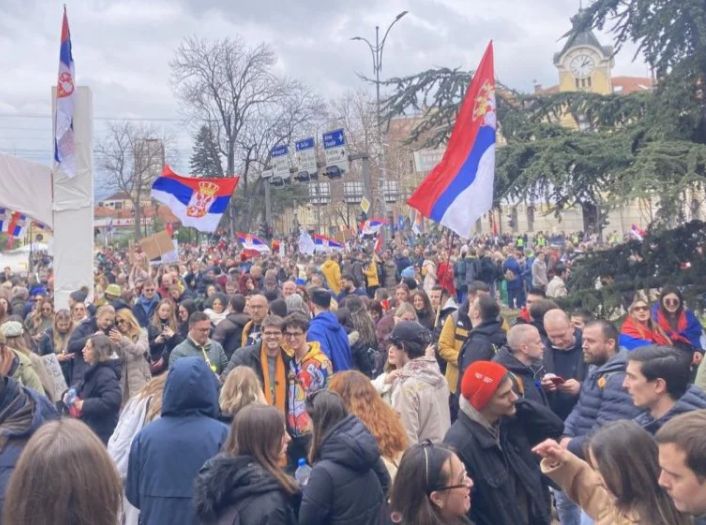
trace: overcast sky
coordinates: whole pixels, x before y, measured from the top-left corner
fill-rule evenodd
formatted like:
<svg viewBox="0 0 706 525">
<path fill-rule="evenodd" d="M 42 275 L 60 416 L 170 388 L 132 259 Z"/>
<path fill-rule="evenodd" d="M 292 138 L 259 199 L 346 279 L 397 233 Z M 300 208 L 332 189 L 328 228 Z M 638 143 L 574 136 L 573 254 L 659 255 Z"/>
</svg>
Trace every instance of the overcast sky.
<svg viewBox="0 0 706 525">
<path fill-rule="evenodd" d="M 93 89 L 97 141 L 108 119 L 145 119 L 179 136 L 178 151 L 183 166 L 187 166 L 190 149 L 189 135 L 181 131 L 181 114 L 169 82 L 169 62 L 177 46 L 185 36 L 221 38 L 239 34 L 249 43 L 269 42 L 277 52 L 281 72 L 309 84 L 327 100 L 364 85 L 355 72 L 372 73 L 371 53 L 363 43 L 349 40 L 356 34 L 373 40 L 375 24 L 386 27 L 402 9 L 410 12 L 392 29 L 384 50 L 383 77 L 412 74 L 434 66 L 475 68 L 489 39 L 495 40 L 496 75 L 503 83 L 523 91 L 531 91 L 534 80 L 546 86 L 558 83 L 551 56 L 562 47 L 561 35 L 571 28 L 569 18 L 578 10 L 578 0 L 209 0 L 83 0 L 79 2 L 67 2 L 77 81 Z M 50 0 L 0 0 L 0 68 L 4 77 L 0 99 L 0 151 L 44 162 L 49 161 L 51 144 L 50 86 L 56 82 L 61 19 L 61 2 Z M 628 47 L 617 56 L 613 75 L 648 75 L 643 61 L 632 62 L 634 47 Z M 612 43 L 608 36 L 598 35 L 604 44 Z"/>
</svg>

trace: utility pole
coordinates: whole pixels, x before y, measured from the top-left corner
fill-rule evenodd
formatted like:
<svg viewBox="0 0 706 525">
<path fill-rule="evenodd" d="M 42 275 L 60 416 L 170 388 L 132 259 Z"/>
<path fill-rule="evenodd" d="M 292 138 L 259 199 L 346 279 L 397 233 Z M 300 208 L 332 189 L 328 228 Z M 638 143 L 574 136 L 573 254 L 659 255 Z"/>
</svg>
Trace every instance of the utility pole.
<svg viewBox="0 0 706 525">
<path fill-rule="evenodd" d="M 387 178 L 385 147 L 383 140 L 380 89 L 380 79 L 382 68 L 382 61 L 385 42 L 388 35 L 392 27 L 409 12 L 402 10 L 388 26 L 381 41 L 379 37 L 380 30 L 379 26 L 375 26 L 375 45 L 371 44 L 367 39 L 359 36 L 352 37 L 351 40 L 357 40 L 365 42 L 370 49 L 373 59 L 373 69 L 375 77 L 376 93 L 376 114 L 378 143 L 380 148 L 380 156 L 381 168 L 380 187 L 381 209 L 383 210 L 385 218 L 387 218 L 388 212 L 387 202 L 385 196 L 385 190 Z"/>
</svg>

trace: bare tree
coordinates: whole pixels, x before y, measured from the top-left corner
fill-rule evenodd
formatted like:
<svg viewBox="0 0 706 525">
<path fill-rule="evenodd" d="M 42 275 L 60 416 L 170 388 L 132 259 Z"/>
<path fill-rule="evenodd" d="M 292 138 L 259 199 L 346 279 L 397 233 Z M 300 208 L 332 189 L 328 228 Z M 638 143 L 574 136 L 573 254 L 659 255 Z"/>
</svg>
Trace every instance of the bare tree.
<svg viewBox="0 0 706 525">
<path fill-rule="evenodd" d="M 123 192 L 131 202 L 134 211 L 135 227 L 135 235 L 138 240 L 141 236 L 142 202 L 149 198 L 152 182 L 160 174 L 165 161 L 165 151 L 171 139 L 152 126 L 140 125 L 130 122 L 116 122 L 109 125 L 107 134 L 97 147 L 97 155 L 99 159 L 99 165 L 107 179 L 107 185 L 111 190 Z"/>
<path fill-rule="evenodd" d="M 173 86 L 177 97 L 185 103 L 189 117 L 199 125 L 207 124 L 214 133 L 221 154 L 226 162 L 225 171 L 227 175 L 239 174 L 242 182 L 239 193 L 247 198 L 248 208 L 244 213 L 247 223 L 251 219 L 253 201 L 249 197 L 251 193 L 249 185 L 252 176 L 259 173 L 269 160 L 269 151 L 275 145 L 289 141 L 301 126 L 312 119 L 323 106 L 318 98 L 299 82 L 275 74 L 276 55 L 265 42 L 249 48 L 238 36 L 214 41 L 188 37 L 183 41 L 171 62 Z M 236 221 L 232 207 L 231 224 Z"/>
</svg>

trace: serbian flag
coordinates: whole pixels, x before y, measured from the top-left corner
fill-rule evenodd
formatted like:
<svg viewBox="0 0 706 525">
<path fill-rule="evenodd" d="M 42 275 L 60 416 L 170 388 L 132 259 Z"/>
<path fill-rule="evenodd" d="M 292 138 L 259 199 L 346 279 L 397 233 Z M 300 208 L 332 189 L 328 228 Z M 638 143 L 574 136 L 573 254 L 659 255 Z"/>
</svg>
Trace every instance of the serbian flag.
<svg viewBox="0 0 706 525">
<path fill-rule="evenodd" d="M 469 238 L 476 221 L 492 207 L 495 164 L 496 120 L 495 88 L 492 41 L 490 42 L 468 89 L 449 139 L 446 150 L 441 160 L 423 181 L 408 200 L 408 204 L 425 216 L 449 228 L 463 238 Z"/>
<path fill-rule="evenodd" d="M 0 232 L 6 232 L 11 218 L 12 212 L 6 208 L 0 208 Z"/>
<path fill-rule="evenodd" d="M 216 230 L 224 213 L 228 206 L 229 201 L 237 186 L 239 177 L 217 178 L 194 178 L 177 175 L 170 166 L 164 165 L 162 176 L 156 178 L 152 186 L 151 197 L 157 201 L 166 205 L 184 226 L 194 227 L 197 231 L 212 233 Z"/>
<path fill-rule="evenodd" d="M 269 253 L 270 249 L 266 242 L 262 239 L 249 233 L 236 232 L 236 236 L 238 240 L 243 246 L 244 250 L 249 251 L 253 251 L 259 253 Z"/>
<path fill-rule="evenodd" d="M 343 245 L 335 240 L 323 235 L 319 234 L 314 234 L 312 237 L 314 242 L 315 250 L 318 251 L 343 251 Z"/>
<path fill-rule="evenodd" d="M 74 109 L 75 75 L 74 65 L 68 20 L 65 6 L 64 8 L 61 37 L 59 66 L 56 95 L 56 107 L 54 133 L 54 164 L 56 169 L 60 169 L 68 177 L 76 176 L 74 133 L 73 127 Z"/>
<path fill-rule="evenodd" d="M 643 229 L 639 228 L 636 224 L 632 224 L 630 232 L 630 235 L 635 239 L 641 242 L 644 238 L 646 235 L 646 231 Z"/>
<path fill-rule="evenodd" d="M 28 223 L 28 219 L 26 215 L 18 212 L 13 212 L 10 217 L 6 222 L 7 226 L 5 230 L 5 223 L 3 223 L 3 230 L 6 231 L 9 236 L 18 238 L 22 236 Z"/>
<path fill-rule="evenodd" d="M 373 235 L 377 233 L 380 229 L 386 223 L 385 219 L 379 218 L 372 218 L 362 222 L 360 226 L 361 232 L 364 235 Z"/>
</svg>

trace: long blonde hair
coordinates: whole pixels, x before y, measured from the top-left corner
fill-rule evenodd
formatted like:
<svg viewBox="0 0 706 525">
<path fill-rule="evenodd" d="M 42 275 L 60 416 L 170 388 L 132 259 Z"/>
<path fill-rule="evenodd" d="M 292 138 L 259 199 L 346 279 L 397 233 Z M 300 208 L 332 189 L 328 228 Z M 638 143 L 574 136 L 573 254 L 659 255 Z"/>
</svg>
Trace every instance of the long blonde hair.
<svg viewBox="0 0 706 525">
<path fill-rule="evenodd" d="M 237 412 L 246 406 L 254 403 L 261 404 L 267 404 L 260 382 L 256 374 L 250 367 L 244 366 L 237 366 L 230 371 L 221 390 L 219 398 L 219 404 L 222 412 L 232 416 L 236 416 Z"/>
<path fill-rule="evenodd" d="M 148 408 L 146 414 L 146 422 L 150 422 L 157 418 L 161 413 L 163 393 L 168 375 L 167 372 L 153 378 L 145 384 L 143 388 L 136 394 L 139 399 L 149 398 Z"/>
<path fill-rule="evenodd" d="M 68 309 L 60 309 L 54 316 L 53 328 L 52 332 L 54 352 L 57 353 L 62 353 L 66 347 L 70 336 L 74 326 L 73 320 L 71 314 Z M 68 320 L 69 324 L 68 330 L 65 334 L 61 334 L 58 329 L 57 324 L 62 320 Z"/>
<path fill-rule="evenodd" d="M 134 343 L 139 339 L 142 333 L 139 323 L 130 310 L 126 308 L 122 308 L 116 312 L 116 323 L 118 318 L 119 319 L 127 323 L 128 327 L 127 335 L 130 340 Z"/>
</svg>

